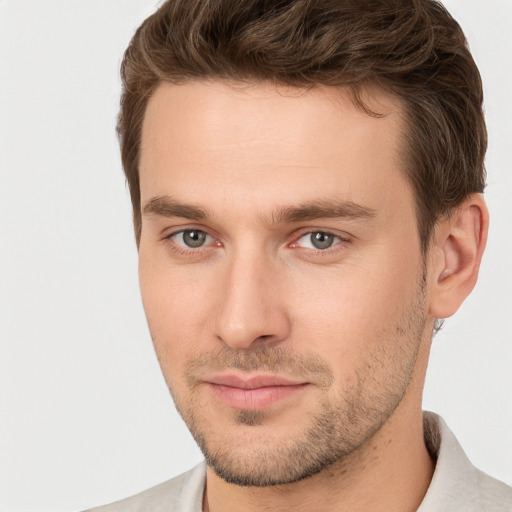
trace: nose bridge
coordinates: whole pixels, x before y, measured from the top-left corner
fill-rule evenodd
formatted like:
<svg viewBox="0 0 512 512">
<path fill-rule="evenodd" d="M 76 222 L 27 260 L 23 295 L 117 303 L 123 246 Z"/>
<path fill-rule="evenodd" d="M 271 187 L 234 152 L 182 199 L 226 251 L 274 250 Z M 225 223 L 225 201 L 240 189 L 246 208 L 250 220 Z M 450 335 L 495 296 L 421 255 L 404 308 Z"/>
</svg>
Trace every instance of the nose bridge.
<svg viewBox="0 0 512 512">
<path fill-rule="evenodd" d="M 254 343 L 274 343 L 286 337 L 289 328 L 285 305 L 279 292 L 277 277 L 276 266 L 271 257 L 253 246 L 234 250 L 227 259 L 217 319 L 217 336 L 225 343 L 235 349 L 243 350 L 250 349 Z"/>
</svg>

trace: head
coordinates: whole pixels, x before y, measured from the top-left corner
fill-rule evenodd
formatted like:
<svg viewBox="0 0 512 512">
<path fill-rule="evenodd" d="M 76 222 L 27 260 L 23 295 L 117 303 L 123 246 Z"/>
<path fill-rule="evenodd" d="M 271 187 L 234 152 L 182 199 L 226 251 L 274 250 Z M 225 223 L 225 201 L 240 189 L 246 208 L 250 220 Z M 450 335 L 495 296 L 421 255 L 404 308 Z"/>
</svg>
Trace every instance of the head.
<svg viewBox="0 0 512 512">
<path fill-rule="evenodd" d="M 157 355 L 177 406 L 217 475 L 241 485 L 275 485 L 303 479 L 361 450 L 397 415 L 404 419 L 420 410 L 421 392 L 434 319 L 451 315 L 473 286 L 485 240 L 486 216 L 479 194 L 483 189 L 486 139 L 480 78 L 459 26 L 436 1 L 290 1 L 179 0 L 167 2 L 139 28 L 126 53 L 122 67 L 124 84 L 119 125 L 123 163 L 132 197 L 143 300 Z"/>
</svg>

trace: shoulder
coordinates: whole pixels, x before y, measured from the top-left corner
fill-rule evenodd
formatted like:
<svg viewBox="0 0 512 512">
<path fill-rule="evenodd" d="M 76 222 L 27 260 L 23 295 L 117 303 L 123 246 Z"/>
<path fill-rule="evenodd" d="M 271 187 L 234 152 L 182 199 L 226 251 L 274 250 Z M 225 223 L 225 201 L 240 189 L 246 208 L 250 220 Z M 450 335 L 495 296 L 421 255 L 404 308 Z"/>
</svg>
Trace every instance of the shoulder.
<svg viewBox="0 0 512 512">
<path fill-rule="evenodd" d="M 479 470 L 476 470 L 476 479 L 478 483 L 479 496 L 482 509 L 483 510 L 491 512 L 512 512 L 512 487 L 510 487 L 504 483 L 495 479 Z"/>
<path fill-rule="evenodd" d="M 443 420 L 438 416 L 432 413 L 424 413 L 426 444 L 432 456 L 436 461 L 436 467 L 431 483 L 418 512 L 434 512 L 461 510 L 468 512 L 512 512 L 512 488 L 475 468 L 469 460 L 454 435 Z"/>
<path fill-rule="evenodd" d="M 200 512 L 202 509 L 202 503 L 206 472 L 205 463 L 201 463 L 189 471 L 167 481 L 128 498 L 106 505 L 84 511 L 85 512 L 175 512 Z"/>
</svg>

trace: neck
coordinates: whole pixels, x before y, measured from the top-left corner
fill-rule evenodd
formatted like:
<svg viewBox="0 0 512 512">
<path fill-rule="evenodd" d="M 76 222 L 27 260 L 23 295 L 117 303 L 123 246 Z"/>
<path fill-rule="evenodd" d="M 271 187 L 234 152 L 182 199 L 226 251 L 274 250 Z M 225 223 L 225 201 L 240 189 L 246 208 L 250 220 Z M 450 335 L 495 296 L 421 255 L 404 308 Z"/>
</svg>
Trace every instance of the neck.
<svg viewBox="0 0 512 512">
<path fill-rule="evenodd" d="M 318 512 L 337 510 L 388 512 L 412 512 L 417 510 L 428 488 L 435 467 L 425 447 L 421 410 L 417 410 L 413 418 L 403 418 L 401 405 L 379 432 L 362 447 L 345 459 L 309 478 L 291 484 L 271 487 L 241 487 L 227 483 L 218 477 L 210 468 L 207 472 L 207 484 L 204 503 L 204 512 L 218 512 L 287 511 L 302 512 L 314 510 Z"/>
</svg>

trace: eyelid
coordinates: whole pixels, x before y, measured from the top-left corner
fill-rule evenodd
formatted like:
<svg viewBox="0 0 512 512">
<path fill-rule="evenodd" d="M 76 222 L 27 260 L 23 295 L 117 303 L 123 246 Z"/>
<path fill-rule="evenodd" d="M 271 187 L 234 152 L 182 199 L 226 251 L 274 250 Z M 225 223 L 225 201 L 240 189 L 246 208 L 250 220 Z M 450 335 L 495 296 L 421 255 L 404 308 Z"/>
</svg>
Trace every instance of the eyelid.
<svg viewBox="0 0 512 512">
<path fill-rule="evenodd" d="M 205 233 L 213 238 L 219 238 L 217 234 L 212 232 L 212 230 L 201 225 L 195 224 L 183 224 L 165 228 L 161 232 L 161 239 L 164 240 L 172 237 L 173 236 L 186 231 L 200 231 Z"/>
<path fill-rule="evenodd" d="M 206 229 L 202 226 L 192 225 L 184 225 L 182 226 L 176 226 L 169 230 L 161 237 L 161 241 L 168 245 L 169 248 L 173 251 L 180 254 L 197 254 L 212 248 L 212 246 L 217 247 L 221 247 L 222 243 L 216 235 L 210 232 L 210 230 Z M 206 234 L 207 239 L 212 239 L 205 243 L 205 245 L 194 248 L 195 247 L 189 247 L 176 242 L 173 237 L 188 231 L 198 231 Z"/>
<path fill-rule="evenodd" d="M 338 238 L 343 241 L 349 241 L 353 239 L 353 236 L 348 233 L 338 231 L 334 229 L 322 228 L 304 228 L 295 233 L 293 237 L 294 242 L 304 237 L 304 236 L 313 234 L 317 233 L 321 233 L 333 236 Z"/>
<path fill-rule="evenodd" d="M 294 250 L 303 251 L 308 254 L 319 256 L 326 256 L 329 254 L 333 254 L 345 248 L 353 239 L 351 235 L 345 232 L 340 232 L 336 230 L 323 228 L 310 228 L 301 230 L 298 234 L 296 234 L 292 242 L 288 244 L 288 247 Z M 321 233 L 333 236 L 339 240 L 335 240 L 333 244 L 325 249 L 321 249 L 312 247 L 304 247 L 298 243 L 301 238 L 317 233 Z"/>
<path fill-rule="evenodd" d="M 204 243 L 205 244 L 197 247 L 188 247 L 185 243 L 184 247 L 194 250 L 201 248 L 210 244 L 210 240 L 213 240 L 213 237 L 206 232 L 201 230 L 195 229 L 186 229 L 176 232 L 169 236 L 170 239 L 173 239 L 179 235 L 183 237 L 185 233 L 190 232 L 200 233 L 205 235 Z M 182 244 L 177 244 L 180 245 Z"/>
</svg>

